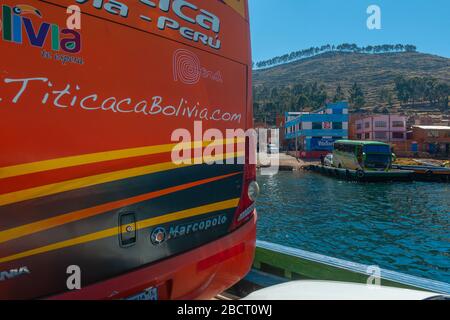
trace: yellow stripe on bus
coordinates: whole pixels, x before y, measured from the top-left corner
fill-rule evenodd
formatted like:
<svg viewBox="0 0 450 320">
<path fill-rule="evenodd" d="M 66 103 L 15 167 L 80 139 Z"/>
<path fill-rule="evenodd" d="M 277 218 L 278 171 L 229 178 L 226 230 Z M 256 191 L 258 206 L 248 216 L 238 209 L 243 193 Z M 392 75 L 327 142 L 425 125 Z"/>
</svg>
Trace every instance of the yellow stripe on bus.
<svg viewBox="0 0 450 320">
<path fill-rule="evenodd" d="M 9 229 L 0 232 L 0 243 L 2 243 L 30 235 L 75 222 L 112 211 L 117 209 L 164 196 L 170 194 L 186 190 L 239 175 L 243 173 L 242 171 L 233 173 L 195 181 L 188 183 L 178 185 L 164 189 L 158 190 L 128 198 L 118 200 L 79 210 L 64 214 L 59 215 L 46 219 L 22 225 Z"/>
<path fill-rule="evenodd" d="M 0 168 L 0 179 L 41 172 L 71 167 L 75 166 L 91 164 L 108 161 L 124 159 L 170 152 L 185 149 L 191 149 L 200 147 L 202 145 L 203 147 L 233 143 L 232 142 L 241 143 L 245 140 L 241 138 L 235 139 L 227 139 L 214 141 L 185 143 L 160 145 L 110 151 L 59 158 L 11 166 Z"/>
<path fill-rule="evenodd" d="M 235 208 L 237 208 L 240 198 L 236 198 L 230 200 L 206 205 L 169 214 L 162 216 L 140 221 L 137 224 L 137 230 L 143 229 L 175 221 L 224 210 Z M 45 246 L 26 251 L 16 254 L 0 258 L 0 263 L 4 263 L 32 256 L 57 250 L 106 238 L 118 235 L 120 230 L 116 227 L 89 234 L 75 238 Z"/>
<path fill-rule="evenodd" d="M 0 206 L 52 195 L 60 193 L 88 187 L 105 183 L 156 173 L 194 166 L 194 164 L 184 164 L 178 165 L 171 162 L 157 164 L 112 172 L 55 183 L 13 192 L 0 195 Z M 224 154 L 223 158 L 224 160 L 237 157 L 241 157 L 245 154 L 242 152 L 234 153 Z M 207 162 L 214 161 L 215 157 L 205 157 L 202 159 L 192 159 L 193 163 L 200 161 Z"/>
</svg>

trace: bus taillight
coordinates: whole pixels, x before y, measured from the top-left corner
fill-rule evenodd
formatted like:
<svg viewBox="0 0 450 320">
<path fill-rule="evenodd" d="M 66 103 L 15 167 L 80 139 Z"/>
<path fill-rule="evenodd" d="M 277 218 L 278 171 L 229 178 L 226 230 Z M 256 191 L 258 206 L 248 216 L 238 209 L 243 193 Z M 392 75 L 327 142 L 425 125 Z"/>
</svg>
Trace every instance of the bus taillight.
<svg viewBox="0 0 450 320">
<path fill-rule="evenodd" d="M 260 189 L 258 184 L 256 181 L 256 165 L 250 156 L 250 150 L 256 149 L 247 136 L 245 146 L 245 161 L 244 170 L 243 185 L 240 203 L 235 214 L 234 220 L 230 231 L 235 230 L 246 222 L 253 216 L 255 209 L 255 202 L 259 194 Z"/>
</svg>

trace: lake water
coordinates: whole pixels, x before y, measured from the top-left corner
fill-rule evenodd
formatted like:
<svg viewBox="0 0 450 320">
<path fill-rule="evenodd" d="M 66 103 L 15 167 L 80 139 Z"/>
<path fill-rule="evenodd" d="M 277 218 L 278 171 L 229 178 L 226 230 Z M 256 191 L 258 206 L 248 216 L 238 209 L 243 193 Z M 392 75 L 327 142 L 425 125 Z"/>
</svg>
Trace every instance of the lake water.
<svg viewBox="0 0 450 320">
<path fill-rule="evenodd" d="M 380 183 L 362 184 L 354 182 L 341 181 L 309 172 L 281 172 L 274 176 L 259 176 L 258 181 L 261 187 L 261 195 L 258 201 L 258 239 L 263 240 L 369 265 L 377 265 L 383 268 L 450 283 L 450 184 L 413 182 L 397 183 Z"/>
</svg>

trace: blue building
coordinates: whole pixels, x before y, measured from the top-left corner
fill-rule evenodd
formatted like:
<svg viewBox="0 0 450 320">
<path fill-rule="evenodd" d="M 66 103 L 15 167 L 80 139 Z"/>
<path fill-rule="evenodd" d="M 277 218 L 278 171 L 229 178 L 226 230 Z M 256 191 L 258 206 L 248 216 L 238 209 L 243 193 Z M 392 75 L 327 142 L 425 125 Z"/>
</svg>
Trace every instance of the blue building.
<svg viewBox="0 0 450 320">
<path fill-rule="evenodd" d="M 285 139 L 289 141 L 289 150 L 299 150 L 299 156 L 303 158 L 319 158 L 321 154 L 326 154 L 333 150 L 333 145 L 336 140 L 348 139 L 349 117 L 348 112 L 349 108 L 347 102 L 341 102 L 339 103 L 329 104 L 324 108 L 314 113 L 285 113 Z"/>
</svg>

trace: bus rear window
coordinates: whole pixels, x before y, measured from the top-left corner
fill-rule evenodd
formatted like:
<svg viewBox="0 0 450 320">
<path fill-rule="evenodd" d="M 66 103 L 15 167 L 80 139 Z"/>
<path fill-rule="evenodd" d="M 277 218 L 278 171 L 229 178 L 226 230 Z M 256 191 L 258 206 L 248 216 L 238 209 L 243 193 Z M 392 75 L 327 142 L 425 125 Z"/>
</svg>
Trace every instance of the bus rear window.
<svg viewBox="0 0 450 320">
<path fill-rule="evenodd" d="M 390 148 L 390 146 L 386 145 L 366 145 L 364 148 L 364 152 L 367 153 L 378 153 L 389 154 L 391 153 Z"/>
</svg>

